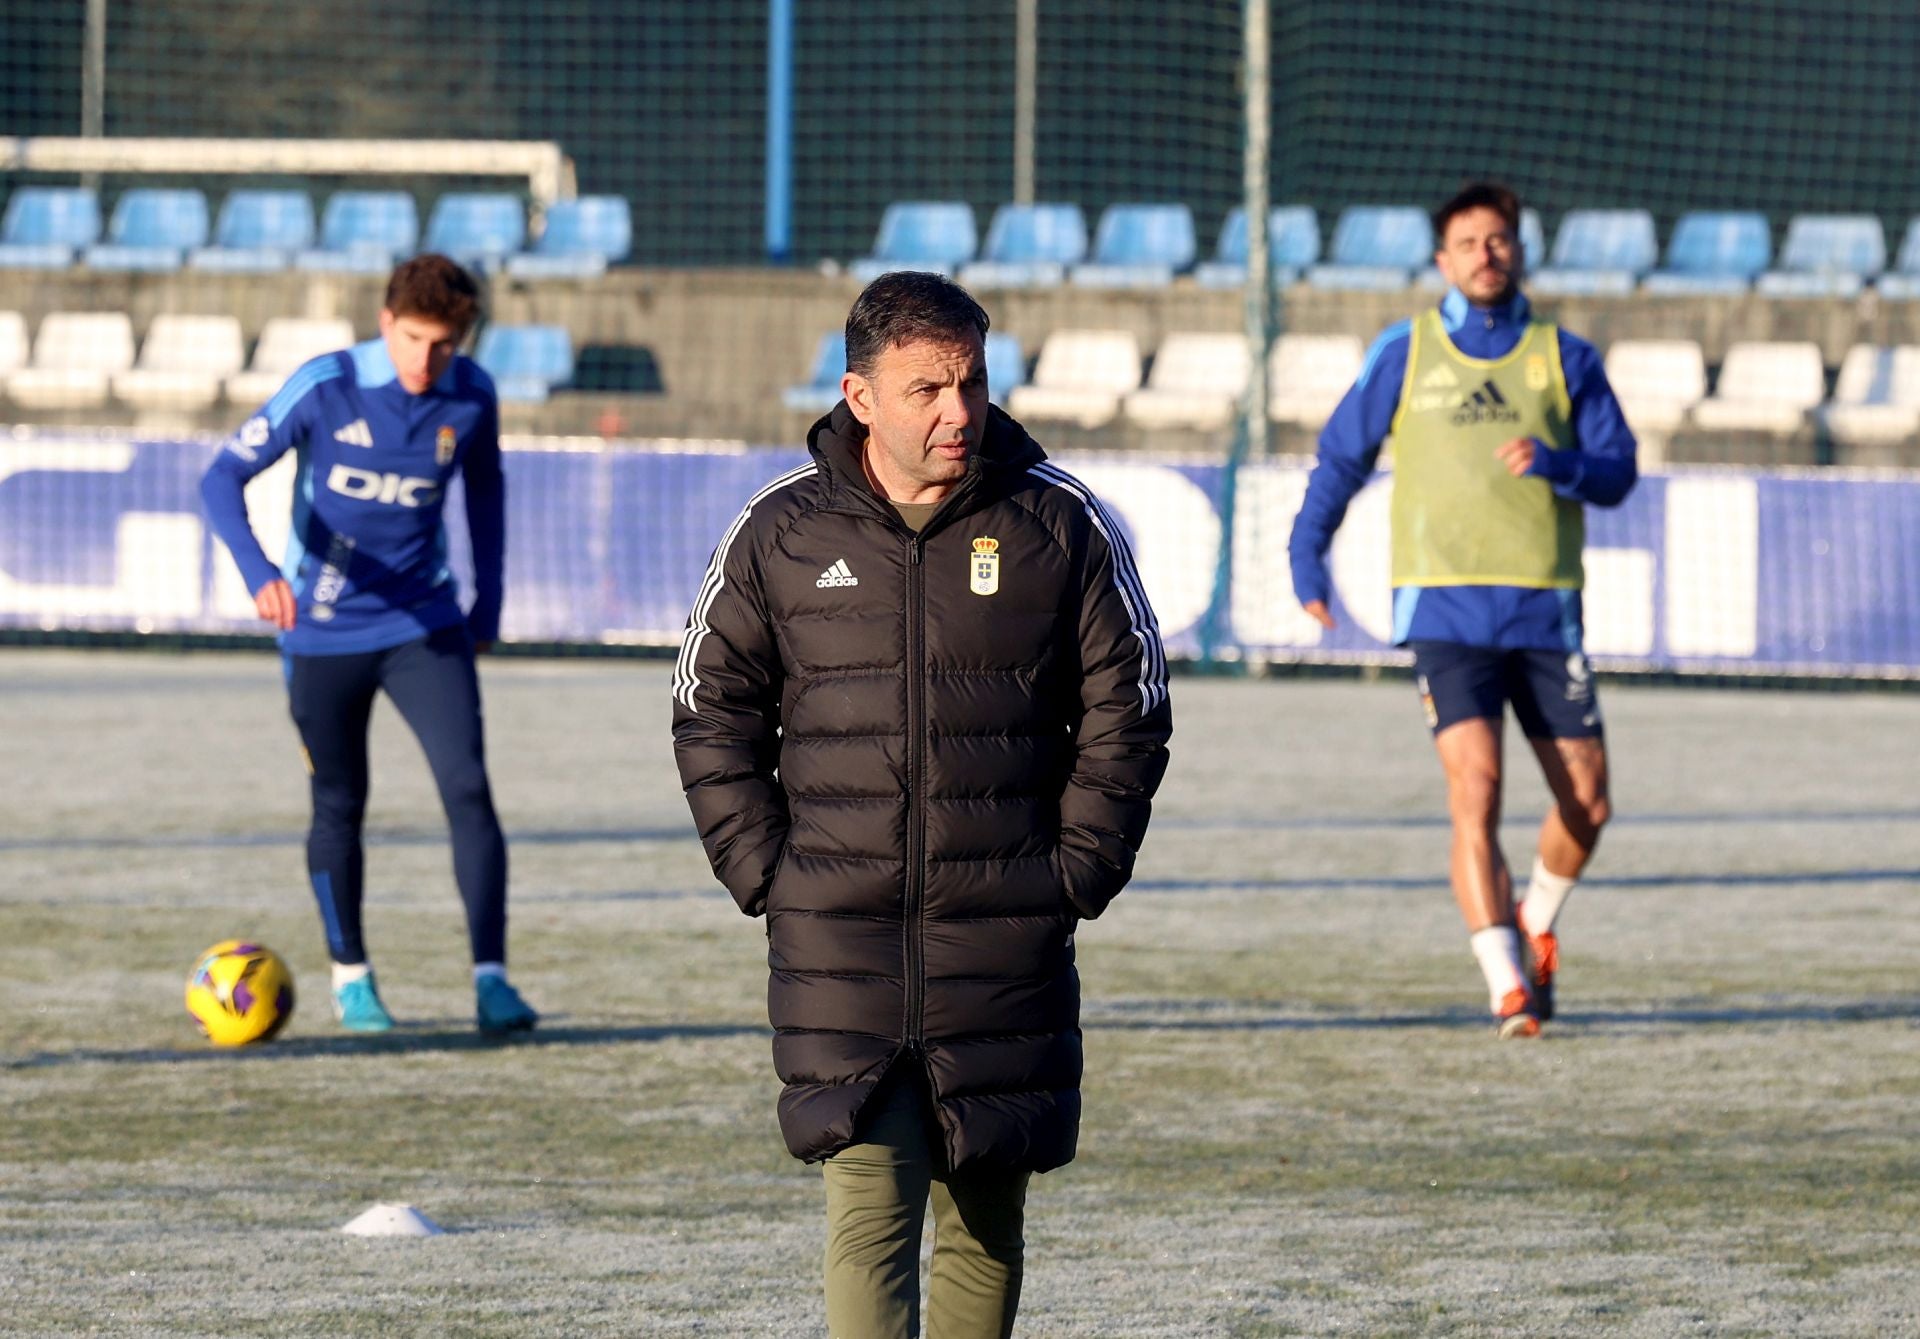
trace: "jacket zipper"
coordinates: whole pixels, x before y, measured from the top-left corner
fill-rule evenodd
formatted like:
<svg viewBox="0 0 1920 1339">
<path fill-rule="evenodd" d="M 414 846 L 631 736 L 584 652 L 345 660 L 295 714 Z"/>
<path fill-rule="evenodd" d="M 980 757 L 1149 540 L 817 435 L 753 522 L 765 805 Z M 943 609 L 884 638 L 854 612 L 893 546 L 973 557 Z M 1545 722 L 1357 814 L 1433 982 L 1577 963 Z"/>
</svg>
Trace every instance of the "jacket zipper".
<svg viewBox="0 0 1920 1339">
<path fill-rule="evenodd" d="M 924 930 L 922 904 L 924 893 L 925 806 L 922 791 L 925 765 L 923 660 L 925 635 L 921 536 L 915 533 L 908 541 L 907 640 L 908 697 L 907 702 L 907 790 L 909 811 L 907 817 L 907 877 L 903 923 L 906 972 L 904 1036 L 908 1050 L 917 1055 L 922 1049 L 924 1025 Z"/>
</svg>

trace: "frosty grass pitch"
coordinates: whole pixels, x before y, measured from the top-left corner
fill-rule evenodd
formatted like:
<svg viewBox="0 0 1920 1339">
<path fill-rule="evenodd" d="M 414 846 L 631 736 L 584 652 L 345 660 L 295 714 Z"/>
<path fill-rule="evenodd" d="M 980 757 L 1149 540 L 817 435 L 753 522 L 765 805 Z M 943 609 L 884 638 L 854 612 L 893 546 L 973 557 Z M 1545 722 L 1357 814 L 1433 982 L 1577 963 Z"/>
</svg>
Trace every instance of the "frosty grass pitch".
<svg viewBox="0 0 1920 1339">
<path fill-rule="evenodd" d="M 1606 686 L 1620 818 L 1565 917 L 1564 1016 L 1538 1044 L 1497 1044 L 1446 888 L 1438 771 L 1405 683 L 1177 681 L 1174 763 L 1135 886 L 1080 937 L 1090 1061 L 1081 1160 L 1035 1182 L 1023 1335 L 1880 1335 L 1920 1328 L 1913 1224 L 1920 1219 L 1920 694 L 1723 693 Z M 0 652 L 0 1315 L 15 1334 L 821 1335 L 819 1180 L 779 1147 L 764 1009 L 763 939 L 712 883 L 677 791 L 668 746 L 665 664 L 495 661 L 485 667 L 494 780 L 512 842 L 514 974 L 547 1019 L 531 1041 L 493 1045 L 474 1036 L 459 911 L 426 766 L 388 707 L 376 713 L 368 924 L 398 1033 L 368 1040 L 337 1033 L 325 1010 L 323 946 L 300 872 L 305 788 L 273 658 Z M 179 1007 L 180 981 L 198 948 L 234 934 L 262 939 L 289 958 L 302 997 L 282 1039 L 239 1054 L 206 1048 Z M 375 1202 L 410 1202 L 448 1230 L 426 1240 L 356 1239 L 338 1228 Z M 1520 754 L 1507 851 L 1520 864 L 1543 797 Z"/>
</svg>

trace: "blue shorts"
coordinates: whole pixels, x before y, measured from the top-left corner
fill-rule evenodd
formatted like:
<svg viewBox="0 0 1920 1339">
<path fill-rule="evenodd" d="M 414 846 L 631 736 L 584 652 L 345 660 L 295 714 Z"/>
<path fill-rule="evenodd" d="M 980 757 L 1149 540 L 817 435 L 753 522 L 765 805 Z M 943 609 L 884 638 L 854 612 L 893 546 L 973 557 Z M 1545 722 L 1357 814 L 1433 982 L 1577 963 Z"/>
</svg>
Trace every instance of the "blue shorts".
<svg viewBox="0 0 1920 1339">
<path fill-rule="evenodd" d="M 1584 653 L 1529 649 L 1501 650 L 1444 642 L 1414 642 L 1416 683 L 1433 733 L 1467 719 L 1503 720 L 1505 707 L 1509 702 L 1527 738 L 1600 738 L 1604 732 L 1591 666 Z"/>
</svg>

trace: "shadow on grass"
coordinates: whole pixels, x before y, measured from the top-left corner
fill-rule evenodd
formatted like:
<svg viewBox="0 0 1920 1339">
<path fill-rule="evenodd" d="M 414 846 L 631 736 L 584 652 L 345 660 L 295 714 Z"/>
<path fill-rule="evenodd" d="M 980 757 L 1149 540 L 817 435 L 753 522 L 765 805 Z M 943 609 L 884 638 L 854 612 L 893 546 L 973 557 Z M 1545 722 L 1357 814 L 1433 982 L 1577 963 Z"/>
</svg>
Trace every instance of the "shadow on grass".
<svg viewBox="0 0 1920 1339">
<path fill-rule="evenodd" d="M 252 1063 L 322 1058 L 555 1047 L 649 1044 L 675 1040 L 772 1036 L 765 1025 L 711 1024 L 594 1027 L 542 1026 L 533 1032 L 496 1037 L 479 1034 L 470 1023 L 452 1020 L 430 1020 L 400 1025 L 391 1033 L 368 1035 L 297 1036 L 281 1038 L 267 1044 L 232 1048 L 197 1047 L 124 1049 L 85 1048 L 0 1059 L 0 1070 L 15 1071 L 78 1064 L 166 1064 L 203 1062 Z"/>
<path fill-rule="evenodd" d="M 1465 1007 L 1433 1011 L 1379 1014 L 1279 1011 L 1262 1013 L 1225 1001 L 1164 1001 L 1092 1008 L 1084 1022 L 1089 1031 L 1248 1032 L 1382 1031 L 1400 1029 L 1492 1029 L 1488 1013 Z M 1549 1026 L 1547 1035 L 1606 1032 L 1638 1032 L 1705 1027 L 1763 1027 L 1781 1024 L 1840 1024 L 1904 1020 L 1920 1022 L 1920 997 L 1822 1004 L 1806 1001 L 1742 1005 L 1658 1005 L 1629 1009 L 1576 1009 L 1560 1015 Z"/>
</svg>

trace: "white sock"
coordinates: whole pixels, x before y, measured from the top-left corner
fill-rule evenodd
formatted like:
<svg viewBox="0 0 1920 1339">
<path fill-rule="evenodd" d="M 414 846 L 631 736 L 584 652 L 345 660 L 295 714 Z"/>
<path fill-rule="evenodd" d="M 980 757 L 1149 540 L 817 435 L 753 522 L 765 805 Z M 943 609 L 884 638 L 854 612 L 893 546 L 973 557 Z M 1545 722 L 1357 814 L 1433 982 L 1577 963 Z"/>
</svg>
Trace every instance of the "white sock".
<svg viewBox="0 0 1920 1339">
<path fill-rule="evenodd" d="M 334 962 L 331 966 L 331 987 L 336 992 L 348 984 L 370 977 L 373 972 L 369 963 L 349 964 Z"/>
<path fill-rule="evenodd" d="M 1486 980 L 1490 994 L 1490 1006 L 1497 1011 L 1505 995 L 1514 990 L 1525 988 L 1519 936 L 1513 927 L 1495 926 L 1475 932 L 1470 936 L 1471 947 Z"/>
<path fill-rule="evenodd" d="M 505 981 L 506 975 L 506 969 L 504 963 L 492 962 L 486 963 L 476 963 L 473 969 L 474 982 L 477 987 L 483 978 L 491 977 Z"/>
<path fill-rule="evenodd" d="M 1551 931 L 1565 901 L 1578 882 L 1578 876 L 1562 876 L 1551 873 L 1537 856 L 1528 889 L 1518 911 L 1520 927 L 1533 937 Z"/>
</svg>

